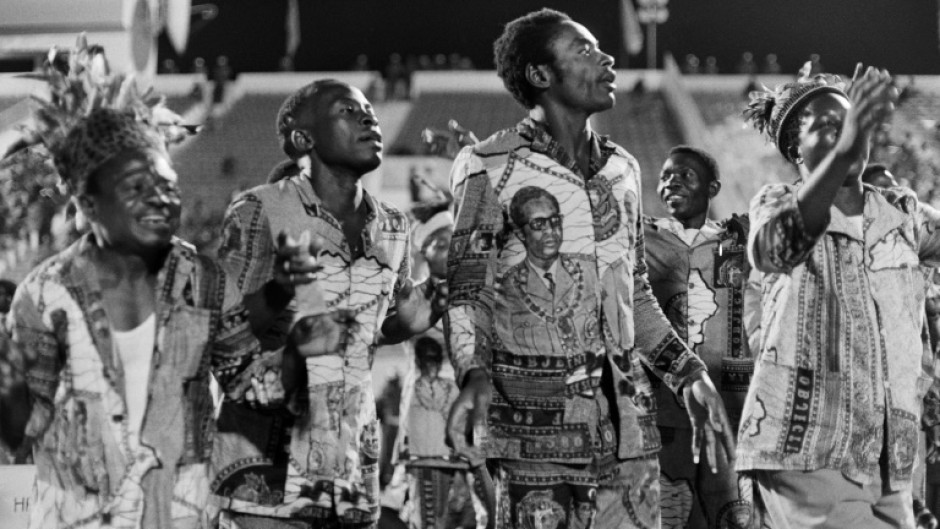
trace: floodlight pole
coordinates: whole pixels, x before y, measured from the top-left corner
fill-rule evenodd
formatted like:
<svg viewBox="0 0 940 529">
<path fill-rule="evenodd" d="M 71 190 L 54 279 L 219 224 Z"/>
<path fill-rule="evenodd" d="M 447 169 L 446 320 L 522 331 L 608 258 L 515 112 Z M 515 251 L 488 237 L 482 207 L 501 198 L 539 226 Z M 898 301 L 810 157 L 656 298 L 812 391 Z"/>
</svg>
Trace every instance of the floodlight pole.
<svg viewBox="0 0 940 529">
<path fill-rule="evenodd" d="M 647 68 L 652 69 L 656 69 L 657 65 L 657 25 L 665 23 L 669 16 L 667 5 L 669 0 L 638 0 L 639 7 L 638 12 L 638 17 L 641 23 L 645 23 L 647 28 L 646 48 L 647 52 Z"/>
</svg>

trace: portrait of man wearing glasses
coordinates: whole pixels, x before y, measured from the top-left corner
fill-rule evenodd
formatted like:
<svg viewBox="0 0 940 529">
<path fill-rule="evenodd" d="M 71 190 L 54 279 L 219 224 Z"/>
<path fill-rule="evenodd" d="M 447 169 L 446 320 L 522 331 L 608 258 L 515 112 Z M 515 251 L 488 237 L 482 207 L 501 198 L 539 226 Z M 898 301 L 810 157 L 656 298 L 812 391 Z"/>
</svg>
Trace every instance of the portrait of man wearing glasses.
<svg viewBox="0 0 940 529">
<path fill-rule="evenodd" d="M 588 318 L 593 318 L 591 311 L 575 310 L 585 302 L 584 296 L 593 295 L 595 285 L 585 285 L 589 280 L 582 271 L 582 266 L 575 254 L 561 253 L 564 220 L 556 197 L 542 187 L 528 186 L 517 190 L 510 203 L 509 213 L 514 235 L 520 239 L 526 252 L 524 260 L 508 270 L 503 279 L 500 300 L 512 307 L 508 324 L 516 339 L 538 346 L 548 356 L 558 355 L 561 360 L 573 350 L 582 355 L 584 351 L 599 350 L 579 342 L 589 337 L 579 336 Z M 567 383 L 588 382 L 589 374 L 585 366 L 567 376 Z"/>
</svg>

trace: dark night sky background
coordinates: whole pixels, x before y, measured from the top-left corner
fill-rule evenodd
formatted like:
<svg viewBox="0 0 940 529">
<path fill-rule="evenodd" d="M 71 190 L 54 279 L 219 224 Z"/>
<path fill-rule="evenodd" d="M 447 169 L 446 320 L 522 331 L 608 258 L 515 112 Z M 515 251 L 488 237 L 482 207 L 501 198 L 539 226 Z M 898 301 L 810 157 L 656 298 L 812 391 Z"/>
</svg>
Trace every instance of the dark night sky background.
<svg viewBox="0 0 940 529">
<path fill-rule="evenodd" d="M 811 53 L 819 53 L 828 71 L 850 73 L 856 61 L 883 66 L 898 74 L 940 74 L 940 49 L 938 45 L 938 6 L 935 0 L 670 0 L 670 20 L 659 31 L 659 50 L 672 52 L 678 59 L 688 53 L 716 56 L 722 72 L 732 72 L 743 51 L 753 51 L 756 57 L 776 52 L 785 72 L 795 72 Z M 604 50 L 622 59 L 618 0 L 477 0 L 460 2 L 449 0 L 300 0 L 302 42 L 295 60 L 296 70 L 346 70 L 360 52 L 368 55 L 372 69 L 382 69 L 390 53 L 429 54 L 457 52 L 470 57 L 478 69 L 492 69 L 492 43 L 508 20 L 544 6 L 561 9 L 592 30 Z M 219 8 L 219 17 L 194 33 L 185 56 L 177 58 L 164 35 L 160 41 L 161 59 L 171 57 L 186 71 L 198 55 L 212 61 L 219 55 L 227 55 L 235 71 L 275 71 L 284 52 L 286 0 L 213 0 Z M 630 66 L 645 66 L 645 54 L 630 58 Z"/>
</svg>

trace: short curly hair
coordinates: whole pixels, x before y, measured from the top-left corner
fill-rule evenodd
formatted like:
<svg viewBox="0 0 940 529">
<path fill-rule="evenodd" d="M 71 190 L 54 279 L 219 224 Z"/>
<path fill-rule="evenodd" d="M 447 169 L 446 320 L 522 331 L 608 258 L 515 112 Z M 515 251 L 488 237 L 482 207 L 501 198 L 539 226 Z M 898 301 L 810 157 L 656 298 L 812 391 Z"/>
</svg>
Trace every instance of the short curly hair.
<svg viewBox="0 0 940 529">
<path fill-rule="evenodd" d="M 535 186 L 527 186 L 518 190 L 513 196 L 510 202 L 509 214 L 511 222 L 515 228 L 520 229 L 526 224 L 528 220 L 524 211 L 524 206 L 531 201 L 539 199 L 545 199 L 552 204 L 556 212 L 560 210 L 560 206 L 556 197 L 551 193 L 543 188 Z"/>
<path fill-rule="evenodd" d="M 700 148 L 688 145 L 677 145 L 668 151 L 667 158 L 677 154 L 687 154 L 696 157 L 708 171 L 710 173 L 708 182 L 716 181 L 720 181 L 720 173 L 717 161 L 713 156 L 706 151 Z"/>
<path fill-rule="evenodd" d="M 313 102 L 315 97 L 321 89 L 333 87 L 350 87 L 346 83 L 333 79 L 324 79 L 307 84 L 289 96 L 282 104 L 278 112 L 276 120 L 276 130 L 281 149 L 291 160 L 295 160 L 306 154 L 297 151 L 290 139 L 290 135 L 296 128 L 296 120 L 302 109 L 307 108 L 308 104 Z"/>
<path fill-rule="evenodd" d="M 546 7 L 538 11 L 531 12 L 506 24 L 503 32 L 494 44 L 494 60 L 498 74 L 507 89 L 517 101 L 527 109 L 533 108 L 538 91 L 526 78 L 526 65 L 554 64 L 555 56 L 549 47 L 557 32 L 557 26 L 572 19 L 566 14 Z"/>
</svg>

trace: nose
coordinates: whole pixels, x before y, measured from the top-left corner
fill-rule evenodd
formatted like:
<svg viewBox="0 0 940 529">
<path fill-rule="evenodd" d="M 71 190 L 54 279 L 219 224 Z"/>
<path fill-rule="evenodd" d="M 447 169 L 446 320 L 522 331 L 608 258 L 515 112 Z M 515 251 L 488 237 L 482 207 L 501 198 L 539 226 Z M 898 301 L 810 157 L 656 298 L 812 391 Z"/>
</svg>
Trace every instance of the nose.
<svg viewBox="0 0 940 529">
<path fill-rule="evenodd" d="M 378 126 L 378 118 L 374 113 L 370 112 L 364 112 L 361 120 L 361 124 L 369 127 L 373 127 Z"/>
<path fill-rule="evenodd" d="M 604 52 L 599 50 L 599 53 L 601 57 L 601 65 L 605 67 L 613 68 L 615 62 L 614 57 Z"/>
<path fill-rule="evenodd" d="M 154 192 L 150 195 L 150 200 L 161 205 L 167 205 L 178 204 L 180 201 L 180 196 L 179 191 L 175 184 L 167 181 L 157 183 L 153 186 Z"/>
</svg>

